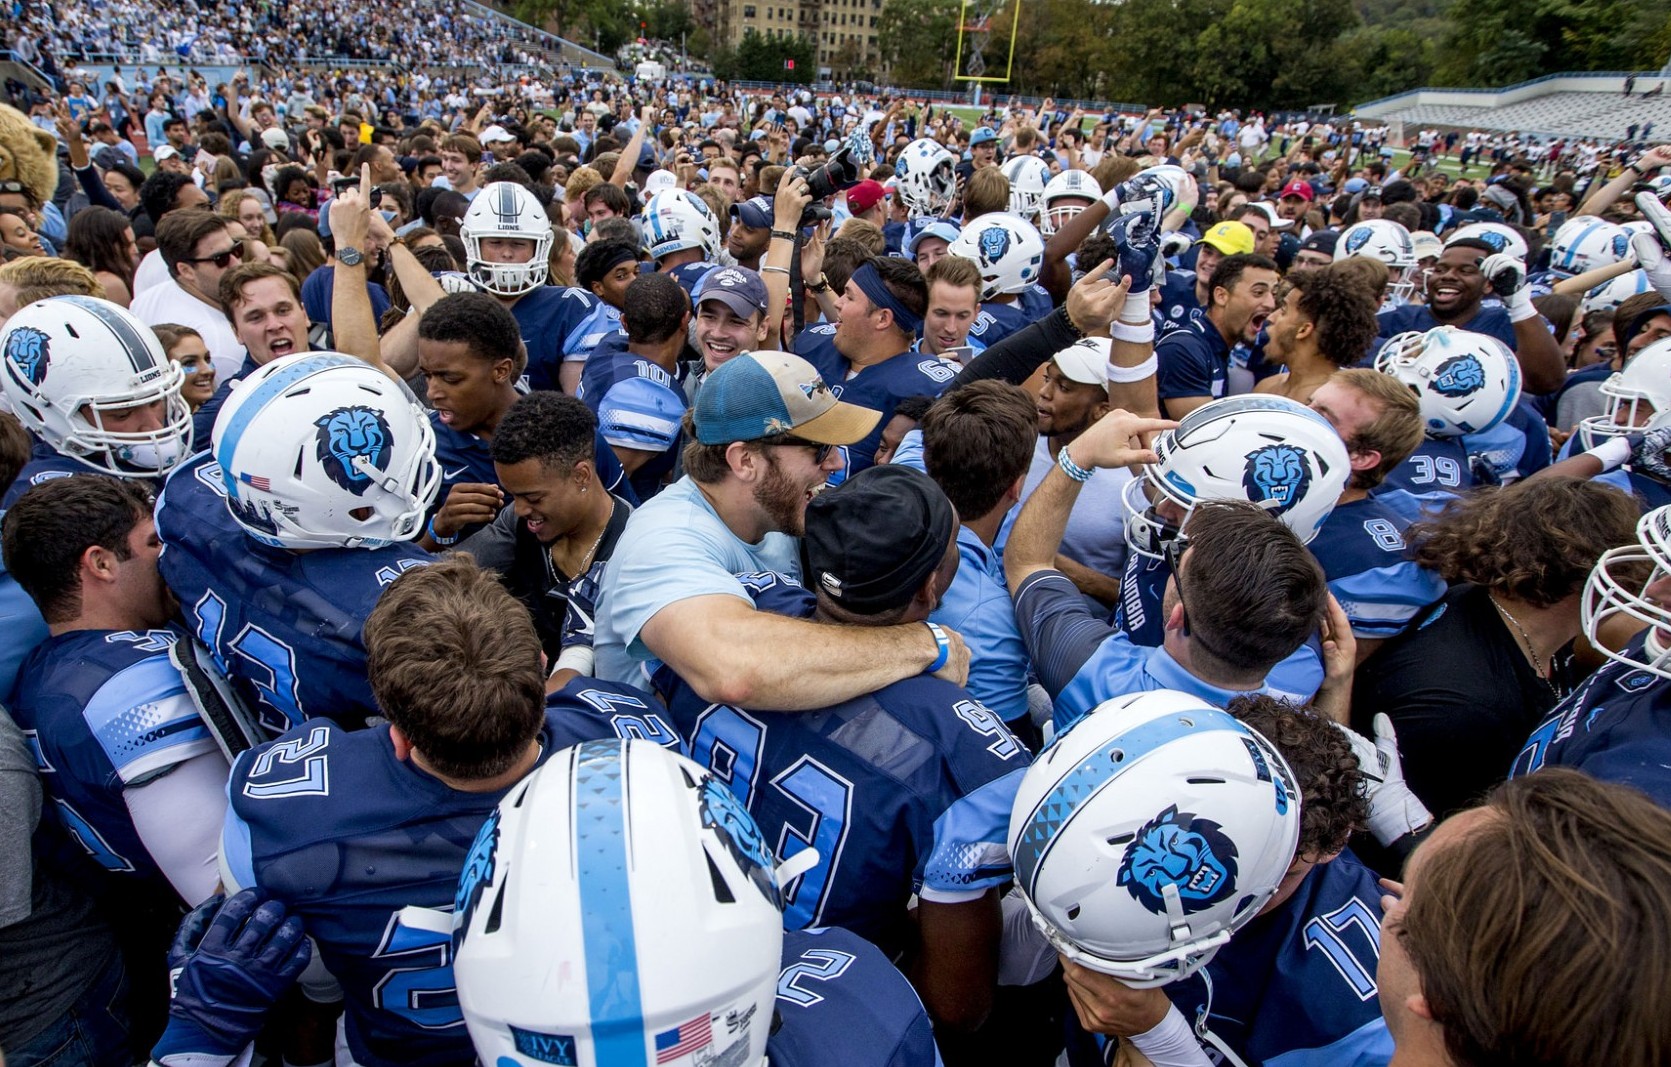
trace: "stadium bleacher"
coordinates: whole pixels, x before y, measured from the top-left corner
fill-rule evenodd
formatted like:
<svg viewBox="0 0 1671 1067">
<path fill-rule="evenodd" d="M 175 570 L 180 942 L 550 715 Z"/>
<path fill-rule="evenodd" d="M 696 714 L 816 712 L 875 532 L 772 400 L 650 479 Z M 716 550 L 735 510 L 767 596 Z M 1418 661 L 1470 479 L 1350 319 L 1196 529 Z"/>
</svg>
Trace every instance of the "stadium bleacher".
<svg viewBox="0 0 1671 1067">
<path fill-rule="evenodd" d="M 1671 130 L 1671 99 L 1663 90 L 1669 78 L 1663 73 L 1557 74 L 1497 90 L 1420 89 L 1364 104 L 1354 111 L 1357 118 L 1410 126 L 1441 126 L 1554 136 L 1625 140 L 1633 125 L 1638 133 L 1650 123 L 1656 129 Z M 1624 94 L 1626 79 L 1633 77 L 1632 94 Z"/>
</svg>

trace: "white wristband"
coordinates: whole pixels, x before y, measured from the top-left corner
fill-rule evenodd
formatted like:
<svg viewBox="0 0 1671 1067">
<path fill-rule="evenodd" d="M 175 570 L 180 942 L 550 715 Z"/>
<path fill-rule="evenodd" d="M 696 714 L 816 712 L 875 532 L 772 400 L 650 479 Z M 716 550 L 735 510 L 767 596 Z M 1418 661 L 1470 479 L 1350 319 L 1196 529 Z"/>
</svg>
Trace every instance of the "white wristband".
<svg viewBox="0 0 1671 1067">
<path fill-rule="evenodd" d="M 1146 319 L 1140 322 L 1130 322 L 1118 320 L 1110 324 L 1110 335 L 1115 340 L 1138 344 L 1151 344 L 1155 338 L 1155 330 L 1152 319 Z"/>
<path fill-rule="evenodd" d="M 1528 297 L 1513 303 L 1504 303 L 1511 324 L 1521 322 L 1539 315 L 1537 308 Z"/>
<path fill-rule="evenodd" d="M 1629 462 L 1633 450 L 1630 442 L 1624 435 L 1606 439 L 1600 444 L 1583 454 L 1596 459 L 1602 464 L 1604 473 L 1618 468 Z"/>
<path fill-rule="evenodd" d="M 572 644 L 562 650 L 553 667 L 551 674 L 564 670 L 573 670 L 582 675 L 590 675 L 595 663 L 595 653 L 592 647 L 576 644 Z"/>
<path fill-rule="evenodd" d="M 1120 311 L 1119 320 L 1123 323 L 1131 324 L 1152 322 L 1151 305 L 1151 289 L 1129 292 Z"/>
<path fill-rule="evenodd" d="M 1173 1004 L 1161 1022 L 1149 1031 L 1125 1039 L 1153 1063 L 1154 1067 L 1210 1067 L 1211 1062 L 1179 1009 Z"/>
<path fill-rule="evenodd" d="M 1106 371 L 1106 381 L 1115 384 L 1130 384 L 1148 379 L 1156 375 L 1158 368 L 1158 359 L 1152 353 L 1146 360 L 1137 365 L 1129 367 L 1118 366 L 1112 363 L 1108 364 Z"/>
</svg>

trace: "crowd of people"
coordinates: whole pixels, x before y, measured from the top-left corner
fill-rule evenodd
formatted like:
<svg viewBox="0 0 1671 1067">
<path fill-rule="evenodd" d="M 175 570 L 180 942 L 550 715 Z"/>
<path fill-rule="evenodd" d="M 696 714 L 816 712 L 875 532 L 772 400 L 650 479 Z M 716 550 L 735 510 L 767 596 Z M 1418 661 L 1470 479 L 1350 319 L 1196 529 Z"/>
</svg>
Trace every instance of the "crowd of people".
<svg viewBox="0 0 1671 1067">
<path fill-rule="evenodd" d="M 248 1056 L 289 1065 L 742 1064 L 1663 1064 L 1671 1051 L 1659 950 L 1671 930 L 1671 776 L 1664 713 L 1671 645 L 1671 147 L 1616 144 L 1579 169 L 1503 152 L 1471 180 L 1386 155 L 1376 129 L 1158 110 L 1135 116 L 998 105 L 978 123 L 889 94 L 818 94 L 568 73 L 469 90 L 375 71 L 217 85 L 136 71 L 147 111 L 64 94 L 33 103 L 62 158 L 0 188 L 0 619 L 1 1046 L 7 1063 L 221 1067 Z M 1626 991 L 1595 975 L 1643 956 Z"/>
</svg>

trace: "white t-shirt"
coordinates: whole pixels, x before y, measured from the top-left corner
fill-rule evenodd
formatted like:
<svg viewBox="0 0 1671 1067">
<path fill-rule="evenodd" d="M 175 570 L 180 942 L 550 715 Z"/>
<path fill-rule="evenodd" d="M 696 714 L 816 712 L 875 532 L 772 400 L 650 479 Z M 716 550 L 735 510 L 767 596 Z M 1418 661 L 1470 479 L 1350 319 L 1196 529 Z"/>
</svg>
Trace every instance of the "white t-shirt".
<svg viewBox="0 0 1671 1067">
<path fill-rule="evenodd" d="M 166 265 L 159 250 L 153 249 L 144 256 L 136 269 L 132 287 L 133 296 L 137 297 L 148 289 L 169 280 L 170 276 Z"/>
<path fill-rule="evenodd" d="M 161 283 L 151 286 L 133 300 L 129 310 L 142 322 L 149 326 L 171 323 L 190 327 L 198 331 L 209 351 L 216 373 L 218 383 L 236 376 L 246 357 L 245 348 L 238 340 L 225 314 L 217 307 L 208 304 L 187 292 L 172 277 L 165 277 Z"/>
</svg>

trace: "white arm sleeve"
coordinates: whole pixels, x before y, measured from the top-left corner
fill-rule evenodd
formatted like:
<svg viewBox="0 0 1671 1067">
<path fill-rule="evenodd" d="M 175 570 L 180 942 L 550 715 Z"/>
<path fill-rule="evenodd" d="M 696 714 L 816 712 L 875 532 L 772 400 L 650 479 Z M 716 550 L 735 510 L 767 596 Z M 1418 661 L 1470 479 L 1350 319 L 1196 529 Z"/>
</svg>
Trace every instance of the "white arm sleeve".
<svg viewBox="0 0 1671 1067">
<path fill-rule="evenodd" d="M 226 784 L 231 769 L 223 755 L 215 749 L 192 757 L 176 765 L 171 771 L 140 786 L 125 788 L 123 796 L 136 830 L 151 857 L 184 901 L 193 906 L 215 893 L 219 880 L 220 835 L 227 805 Z"/>
<path fill-rule="evenodd" d="M 1000 900 L 1003 924 L 997 984 L 1012 986 L 1031 985 L 1049 976 L 1057 963 L 1057 952 L 1034 923 L 1025 901 L 1018 890 L 1013 890 Z"/>
<path fill-rule="evenodd" d="M 1149 1031 L 1126 1039 L 1129 1043 L 1150 1060 L 1154 1067 L 1212 1067 L 1212 1062 L 1197 1040 L 1179 1009 L 1174 1004 L 1162 1021 Z M 1231 1055 L 1229 1062 L 1240 1063 Z"/>
</svg>

